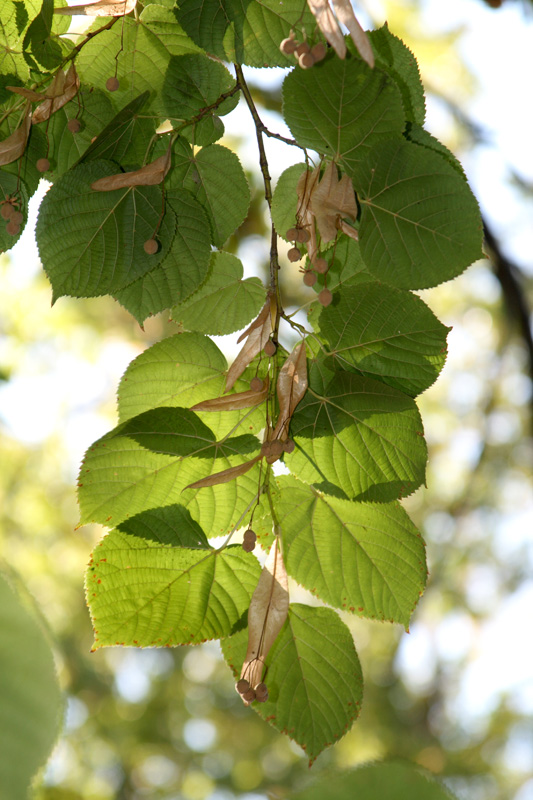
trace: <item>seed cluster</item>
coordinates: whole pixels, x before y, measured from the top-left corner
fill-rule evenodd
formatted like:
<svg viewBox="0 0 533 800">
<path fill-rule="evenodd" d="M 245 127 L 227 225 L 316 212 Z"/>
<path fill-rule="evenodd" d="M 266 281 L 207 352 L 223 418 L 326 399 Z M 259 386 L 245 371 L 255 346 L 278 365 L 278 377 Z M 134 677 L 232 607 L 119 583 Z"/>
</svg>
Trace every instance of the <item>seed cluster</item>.
<svg viewBox="0 0 533 800">
<path fill-rule="evenodd" d="M 251 687 L 249 682 L 247 679 L 241 678 L 236 684 L 236 689 L 244 701 L 248 704 L 255 700 L 259 702 L 266 702 L 268 699 L 268 690 L 266 684 L 262 682 L 257 684 L 254 689 Z"/>
<path fill-rule="evenodd" d="M 245 531 L 243 538 L 243 542 L 242 546 L 245 552 L 251 552 L 254 550 L 257 538 L 257 534 L 250 528 Z"/>
<path fill-rule="evenodd" d="M 0 216 L 6 223 L 6 232 L 12 236 L 16 236 L 19 234 L 21 225 L 23 221 L 23 213 L 18 209 L 19 201 L 14 197 L 6 197 L 0 204 Z"/>
<path fill-rule="evenodd" d="M 303 281 L 306 286 L 311 287 L 315 285 L 317 281 L 317 273 L 325 275 L 329 269 L 329 265 L 325 258 L 315 256 L 311 260 L 311 266 L 303 271 Z M 307 243 L 310 239 L 310 234 L 307 229 L 299 225 L 287 230 L 286 235 L 286 239 L 296 242 Z M 318 295 L 318 301 L 324 306 L 329 306 L 333 298 L 331 291 L 326 286 Z M 296 245 L 287 251 L 288 260 L 294 263 L 302 259 L 302 254 L 300 250 Z"/>
<path fill-rule="evenodd" d="M 300 43 L 295 37 L 294 31 L 291 31 L 289 37 L 283 40 L 280 45 L 280 51 L 286 55 L 294 55 L 297 59 L 300 66 L 305 69 L 309 69 L 316 63 L 324 59 L 327 53 L 327 47 L 321 40 L 311 47 L 307 41 Z"/>
</svg>

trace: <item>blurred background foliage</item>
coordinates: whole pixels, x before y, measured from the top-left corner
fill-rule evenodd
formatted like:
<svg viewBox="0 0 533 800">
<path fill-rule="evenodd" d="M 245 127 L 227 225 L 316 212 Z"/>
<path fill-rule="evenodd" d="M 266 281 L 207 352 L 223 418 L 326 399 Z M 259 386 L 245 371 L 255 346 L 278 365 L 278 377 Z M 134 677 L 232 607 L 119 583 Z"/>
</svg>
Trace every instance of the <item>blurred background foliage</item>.
<svg viewBox="0 0 533 800">
<path fill-rule="evenodd" d="M 490 235 L 490 260 L 473 265 L 461 278 L 422 295 L 442 321 L 451 326 L 448 363 L 438 383 L 420 399 L 430 453 L 427 486 L 405 503 L 427 540 L 430 581 L 407 635 L 399 628 L 348 617 L 367 681 L 361 718 L 341 742 L 320 757 L 310 773 L 303 753 L 242 706 L 215 642 L 194 648 L 137 651 L 117 648 L 91 654 L 92 632 L 83 594 L 83 575 L 91 550 L 103 533 L 95 526 L 76 530 L 75 477 L 85 446 L 116 423 L 114 394 L 121 373 L 136 353 L 176 329 L 161 316 L 148 321 L 143 332 L 118 304 L 107 298 L 87 301 L 63 299 L 50 310 L 51 292 L 28 238 L 0 260 L 2 291 L 0 295 L 0 544 L 2 556 L 21 576 L 39 604 L 55 638 L 60 681 L 68 699 L 65 726 L 36 794 L 38 800 L 235 800 L 284 799 L 326 771 L 382 757 L 408 758 L 438 775 L 464 800 L 531 800 L 533 796 L 533 697 L 530 612 L 533 600 L 532 397 L 533 354 L 527 310 L 533 301 L 533 263 L 525 219 L 531 219 L 533 167 L 517 109 L 515 141 L 495 124 L 508 106 L 513 43 L 498 38 L 511 30 L 533 37 L 531 3 L 518 0 L 438 3 L 431 0 L 369 0 L 356 6 L 366 24 L 387 22 L 416 52 L 429 96 L 427 126 L 461 157 L 480 202 Z M 255 197 L 250 215 L 231 245 L 255 275 L 265 269 L 268 245 L 260 179 L 254 170 L 255 145 L 229 130 L 225 142 L 242 156 Z M 249 71 L 256 98 L 270 127 L 281 131 L 279 85 L 262 81 L 257 71 Z M 294 267 L 286 270 L 286 301 L 297 307 L 310 299 Z M 489 52 L 499 60 L 501 87 L 481 79 L 494 65 L 483 60 Z M 276 177 L 284 168 L 273 149 L 271 167 Z"/>
</svg>

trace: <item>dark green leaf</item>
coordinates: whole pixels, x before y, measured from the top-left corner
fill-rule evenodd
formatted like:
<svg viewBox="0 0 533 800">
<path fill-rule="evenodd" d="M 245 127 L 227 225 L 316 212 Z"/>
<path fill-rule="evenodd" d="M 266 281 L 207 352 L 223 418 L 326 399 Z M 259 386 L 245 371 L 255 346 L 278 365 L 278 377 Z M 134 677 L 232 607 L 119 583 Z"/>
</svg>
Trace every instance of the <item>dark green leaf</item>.
<svg viewBox="0 0 533 800">
<path fill-rule="evenodd" d="M 147 273 L 113 295 L 141 323 L 149 316 L 169 308 L 182 298 L 186 298 L 199 287 L 207 274 L 211 252 L 207 232 L 209 225 L 204 209 L 196 199 L 188 191 L 165 193 L 167 213 L 173 214 L 176 219 L 176 232 L 166 256 Z"/>
<path fill-rule="evenodd" d="M 376 59 L 376 64 L 394 80 L 400 90 L 407 121 L 423 125 L 425 117 L 425 105 L 424 90 L 415 56 L 400 38 L 391 33 L 386 22 L 381 28 L 368 33 Z"/>
<path fill-rule="evenodd" d="M 80 157 L 80 161 L 103 159 L 120 162 L 125 158 L 127 163 L 135 163 L 143 161 L 147 151 L 149 141 L 154 132 L 154 123 L 139 115 L 149 97 L 150 92 L 146 91 L 136 97 L 119 111 L 103 128 L 101 122 L 95 139 L 92 135 L 90 144 Z"/>
<path fill-rule="evenodd" d="M 264 703 L 254 703 L 252 707 L 278 730 L 286 734 L 303 748 L 312 763 L 321 752 L 344 735 L 358 716 L 362 699 L 363 680 L 359 662 L 350 631 L 333 610 L 291 603 L 287 621 L 266 659 L 267 670 L 265 679 L 269 690 L 269 700 Z M 222 642 L 222 651 L 235 676 L 239 676 L 246 651 L 247 633 L 247 628 Z"/>
<path fill-rule="evenodd" d="M 200 11 L 196 0 L 185 0 L 179 4 L 178 17 L 188 35 L 205 50 L 226 61 L 242 63 L 252 67 L 291 66 L 295 64 L 295 58 L 283 55 L 279 48 L 281 41 L 288 36 L 292 28 L 295 32 L 301 42 L 304 37 L 303 32 L 313 30 L 315 26 L 315 20 L 305 5 L 298 0 L 257 0 L 202 0 Z"/>
<path fill-rule="evenodd" d="M 374 281 L 345 288 L 334 296 L 334 302 L 320 313 L 320 332 L 335 360 L 337 369 L 354 370 L 378 379 L 414 397 L 429 387 L 436 379 L 445 362 L 447 329 L 418 296 Z"/>
<path fill-rule="evenodd" d="M 169 63 L 162 91 L 162 98 L 167 116 L 173 122 L 175 127 L 182 121 L 190 119 L 198 114 L 202 109 L 213 104 L 220 96 L 233 88 L 235 84 L 235 80 L 223 65 L 210 59 L 206 56 L 201 54 L 191 54 L 172 57 Z M 229 113 L 238 103 L 239 95 L 236 94 L 223 102 L 216 110 L 217 115 L 223 115 Z"/>
<path fill-rule="evenodd" d="M 398 287 L 415 289 L 431 287 L 457 276 L 475 260 L 482 257 L 482 226 L 478 205 L 466 182 L 442 155 L 410 142 L 391 140 L 377 145 L 357 169 L 354 180 L 362 212 L 359 235 L 362 256 L 368 268 L 377 278 Z"/>
<path fill-rule="evenodd" d="M 286 122 L 299 144 L 313 149 L 336 160 L 340 160 L 351 177 L 355 168 L 365 157 L 373 146 L 382 140 L 401 135 L 405 125 L 403 106 L 399 90 L 392 80 L 378 68 L 371 69 L 364 61 L 353 57 L 343 60 L 331 57 L 307 70 L 298 69 L 289 74 L 283 83 L 283 109 Z"/>
<path fill-rule="evenodd" d="M 117 166 L 107 161 L 91 161 L 79 165 L 61 177 L 48 192 L 41 205 L 36 233 L 41 259 L 52 284 L 55 299 L 62 295 L 83 296 L 95 296 L 120 289 L 147 272 L 164 258 L 169 249 L 175 231 L 175 217 L 167 212 L 158 231 L 161 247 L 158 254 L 147 256 L 143 248 L 144 242 L 153 236 L 159 222 L 162 206 L 161 188 L 154 186 L 145 186 L 98 192 L 90 188 L 94 180 L 117 173 Z"/>
<path fill-rule="evenodd" d="M 297 185 L 300 177 L 306 168 L 305 163 L 299 163 L 291 166 L 282 173 L 277 183 L 273 194 L 272 207 L 272 219 L 278 235 L 287 240 L 286 235 L 287 230 L 295 227 L 298 204 Z"/>
<path fill-rule="evenodd" d="M 21 181 L 18 181 L 16 176 L 6 171 L 0 168 L 0 201 L 9 196 L 18 198 L 19 205 L 14 207 L 22 212 L 23 216 L 23 220 L 21 224 L 19 233 L 14 236 L 7 233 L 5 220 L 0 219 L 0 253 L 10 250 L 19 239 L 23 231 L 27 221 L 28 203 L 28 195 L 25 184 Z"/>
<path fill-rule="evenodd" d="M 134 516 L 117 526 L 117 530 L 157 544 L 191 548 L 209 549 L 209 544 L 202 529 L 193 519 L 187 509 L 179 504 L 167 507 L 151 509 Z"/>
</svg>

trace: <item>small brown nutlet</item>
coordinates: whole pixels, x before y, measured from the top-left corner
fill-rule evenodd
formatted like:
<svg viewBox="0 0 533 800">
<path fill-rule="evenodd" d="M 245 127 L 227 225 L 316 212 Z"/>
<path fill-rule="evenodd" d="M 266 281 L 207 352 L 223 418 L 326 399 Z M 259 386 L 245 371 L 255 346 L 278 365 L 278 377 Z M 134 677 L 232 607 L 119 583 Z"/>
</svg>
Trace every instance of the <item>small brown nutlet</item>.
<svg viewBox="0 0 533 800">
<path fill-rule="evenodd" d="M 41 173 L 47 172 L 50 168 L 50 163 L 48 159 L 49 158 L 41 158 L 37 160 L 36 165 L 35 165 L 37 170 Z"/>
<path fill-rule="evenodd" d="M 258 392 L 262 390 L 264 386 L 263 380 L 256 376 L 250 382 L 250 390 Z"/>
<path fill-rule="evenodd" d="M 242 694 L 246 692 L 250 689 L 250 685 L 248 680 L 241 678 L 236 684 L 235 686 L 236 690 L 239 694 Z"/>
<path fill-rule="evenodd" d="M 305 285 L 311 287 L 316 283 L 317 279 L 317 275 L 311 270 L 305 272 L 304 276 L 303 281 Z"/>
<path fill-rule="evenodd" d="M 68 121 L 67 126 L 68 130 L 74 134 L 78 132 L 80 132 L 79 131 L 81 127 L 81 123 L 77 118 L 73 118 Z"/>
<path fill-rule="evenodd" d="M 244 538 L 252 538 L 256 541 L 257 536 L 254 530 L 250 528 L 249 528 L 245 531 L 244 536 Z"/>
<path fill-rule="evenodd" d="M 23 221 L 23 216 L 22 212 L 15 210 L 11 213 L 11 217 L 10 220 L 11 222 L 16 224 L 17 225 L 21 225 Z"/>
<path fill-rule="evenodd" d="M 307 42 L 303 42 L 297 46 L 295 51 L 298 57 L 299 57 L 304 54 L 309 53 L 311 48 Z"/>
<path fill-rule="evenodd" d="M 297 240 L 298 236 L 298 229 L 294 227 L 291 228 L 286 231 L 286 239 L 290 241 L 294 241 Z"/>
<path fill-rule="evenodd" d="M 319 273 L 323 274 L 327 272 L 329 267 L 328 262 L 323 258 L 317 258 L 313 264 L 313 268 Z"/>
<path fill-rule="evenodd" d="M 242 699 L 247 703 L 251 703 L 252 701 L 256 699 L 256 694 L 254 690 L 255 689 L 250 688 L 249 690 L 241 694 Z"/>
<path fill-rule="evenodd" d="M 0 216 L 5 220 L 9 220 L 15 212 L 13 207 L 9 202 L 4 201 L 1 208 L 0 212 Z"/>
<path fill-rule="evenodd" d="M 293 452 L 295 448 L 295 444 L 293 440 L 289 439 L 285 441 L 283 446 L 284 452 L 289 453 L 289 454 Z"/>
<path fill-rule="evenodd" d="M 13 220 L 11 220 L 7 223 L 6 228 L 6 232 L 10 235 L 15 236 L 19 234 L 20 230 L 20 225 L 13 222 Z"/>
<path fill-rule="evenodd" d="M 273 440 L 275 441 L 266 442 L 262 444 L 261 451 L 261 455 L 265 456 L 267 459 L 271 458 L 276 461 L 283 452 L 283 443 L 278 440 Z M 267 463 L 273 463 L 272 461 Z"/>
<path fill-rule="evenodd" d="M 292 36 L 283 40 L 280 44 L 280 51 L 286 55 L 292 55 L 298 47 L 298 43 Z"/>
<path fill-rule="evenodd" d="M 144 251 L 149 255 L 155 254 L 158 250 L 158 244 L 156 240 L 152 238 L 144 242 L 143 247 Z"/>
<path fill-rule="evenodd" d="M 261 683 L 257 684 L 254 690 L 256 695 L 256 700 L 259 702 L 266 702 L 269 696 L 268 689 L 265 683 Z"/>
<path fill-rule="evenodd" d="M 264 349 L 264 353 L 268 356 L 273 356 L 276 352 L 276 348 L 277 350 L 275 343 L 271 340 L 270 340 L 265 344 Z"/>
<path fill-rule="evenodd" d="M 315 64 L 315 60 L 312 54 L 310 53 L 304 53 L 299 56 L 298 59 L 300 67 L 304 69 L 309 69 Z"/>
<path fill-rule="evenodd" d="M 299 249 L 296 247 L 292 247 L 288 252 L 287 256 L 289 260 L 289 261 L 294 262 L 293 263 L 298 261 L 301 260 L 302 256 Z"/>
<path fill-rule="evenodd" d="M 249 540 L 243 540 L 242 547 L 242 549 L 246 552 L 252 552 L 255 548 L 255 541 Z"/>
<path fill-rule="evenodd" d="M 311 48 L 311 52 L 316 62 L 320 61 L 324 59 L 327 53 L 327 49 L 326 45 L 322 42 L 318 42 Z"/>
<path fill-rule="evenodd" d="M 311 239 L 310 234 L 308 230 L 301 228 L 303 229 L 298 229 L 297 234 L 296 240 L 301 243 L 306 243 Z"/>
<path fill-rule="evenodd" d="M 332 301 L 333 295 L 329 289 L 325 288 L 318 294 L 318 299 L 322 306 L 326 307 L 330 305 Z"/>
<path fill-rule="evenodd" d="M 112 92 L 118 90 L 120 84 L 118 78 L 115 76 L 108 78 L 108 79 L 105 84 L 108 91 Z"/>
</svg>

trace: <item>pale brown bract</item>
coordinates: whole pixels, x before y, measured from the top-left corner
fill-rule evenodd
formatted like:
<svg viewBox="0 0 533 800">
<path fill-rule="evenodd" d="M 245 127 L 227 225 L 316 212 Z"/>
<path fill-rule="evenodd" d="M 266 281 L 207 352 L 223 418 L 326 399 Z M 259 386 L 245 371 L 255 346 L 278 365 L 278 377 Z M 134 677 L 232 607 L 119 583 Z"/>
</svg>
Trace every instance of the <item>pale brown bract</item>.
<svg viewBox="0 0 533 800">
<path fill-rule="evenodd" d="M 373 68 L 375 63 L 374 56 L 368 37 L 355 16 L 350 0 L 308 0 L 308 5 L 326 39 L 341 59 L 345 58 L 347 50 L 345 41 L 339 23 L 344 24 L 349 30 L 352 40 L 362 58 Z"/>
</svg>

